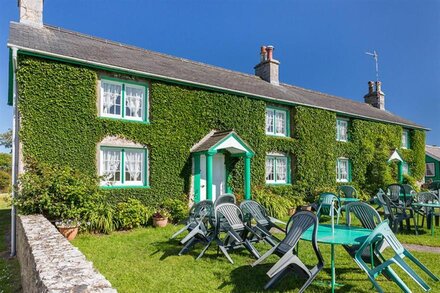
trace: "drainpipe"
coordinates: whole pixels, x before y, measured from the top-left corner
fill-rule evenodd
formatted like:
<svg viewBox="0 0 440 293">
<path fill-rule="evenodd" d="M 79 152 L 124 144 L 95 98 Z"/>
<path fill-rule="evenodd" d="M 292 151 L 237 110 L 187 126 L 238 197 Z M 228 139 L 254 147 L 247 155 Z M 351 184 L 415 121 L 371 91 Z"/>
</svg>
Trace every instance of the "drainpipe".
<svg viewBox="0 0 440 293">
<path fill-rule="evenodd" d="M 12 198 L 14 199 L 16 196 L 16 187 L 18 179 L 19 153 L 19 137 L 18 133 L 19 125 L 19 117 L 17 105 L 18 96 L 17 91 L 16 71 L 17 69 L 17 51 L 18 51 L 16 47 L 12 47 L 12 64 L 13 68 L 11 77 L 9 77 L 13 79 L 13 111 L 12 138 L 13 142 L 12 147 Z M 16 208 L 14 204 L 12 204 L 11 211 L 11 251 L 10 253 L 11 257 L 16 256 Z"/>
</svg>

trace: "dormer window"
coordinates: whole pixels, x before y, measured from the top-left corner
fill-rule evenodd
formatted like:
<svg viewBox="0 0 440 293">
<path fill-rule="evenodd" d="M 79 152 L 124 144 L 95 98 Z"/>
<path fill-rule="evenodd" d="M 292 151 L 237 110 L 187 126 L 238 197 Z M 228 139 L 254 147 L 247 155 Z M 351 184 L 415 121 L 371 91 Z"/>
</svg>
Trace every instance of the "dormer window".
<svg viewBox="0 0 440 293">
<path fill-rule="evenodd" d="M 284 109 L 277 109 L 269 107 L 267 108 L 266 109 L 266 135 L 284 136 L 284 137 L 288 136 L 288 111 Z"/>
</svg>

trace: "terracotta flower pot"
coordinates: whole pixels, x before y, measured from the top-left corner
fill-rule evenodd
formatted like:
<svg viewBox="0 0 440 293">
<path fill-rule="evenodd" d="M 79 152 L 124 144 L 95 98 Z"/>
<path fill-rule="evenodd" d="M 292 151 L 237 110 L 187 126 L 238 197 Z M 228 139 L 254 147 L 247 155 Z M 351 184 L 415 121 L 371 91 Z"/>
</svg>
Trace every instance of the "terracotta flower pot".
<svg viewBox="0 0 440 293">
<path fill-rule="evenodd" d="M 66 238 L 70 241 L 74 239 L 76 236 L 78 232 L 78 227 L 58 227 L 59 232 Z"/>
<path fill-rule="evenodd" d="M 289 207 L 288 214 L 290 216 L 291 216 L 295 214 L 296 210 L 296 208 L 292 207 L 290 209 Z"/>
<path fill-rule="evenodd" d="M 153 217 L 153 226 L 156 227 L 164 227 L 166 226 L 168 222 L 168 218 L 166 217 L 159 218 L 155 217 Z"/>
</svg>

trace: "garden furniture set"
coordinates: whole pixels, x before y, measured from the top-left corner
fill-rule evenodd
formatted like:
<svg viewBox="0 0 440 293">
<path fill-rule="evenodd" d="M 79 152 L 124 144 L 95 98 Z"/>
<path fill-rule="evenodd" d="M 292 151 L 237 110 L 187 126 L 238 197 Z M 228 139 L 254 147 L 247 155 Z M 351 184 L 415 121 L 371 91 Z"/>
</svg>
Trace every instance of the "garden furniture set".
<svg viewBox="0 0 440 293">
<path fill-rule="evenodd" d="M 252 200 L 245 200 L 238 206 L 233 194 L 220 195 L 215 202 L 207 200 L 194 204 L 184 227 L 174 234 L 171 239 L 187 231 L 187 235 L 180 241 L 184 246 L 178 255 L 188 252 L 198 243 L 202 243 L 204 247 L 196 259 L 200 259 L 213 243 L 217 245 L 217 255 L 221 251 L 232 264 L 234 262 L 228 252 L 235 249 L 245 247 L 257 260 L 251 265 L 253 267 L 267 260 L 270 255 L 276 255 L 280 258 L 267 272 L 269 279 L 264 288 L 267 289 L 272 287 L 290 272 L 306 280 L 298 292 L 304 292 L 324 267 L 324 259 L 317 244 L 330 244 L 331 289 L 333 293 L 336 287 L 335 258 L 335 245 L 342 245 L 354 261 L 366 274 L 378 292 L 384 292 L 375 279 L 381 274 L 398 285 L 405 292 L 412 292 L 389 265 L 395 264 L 405 271 L 425 292 L 430 289 L 426 282 L 409 267 L 402 259 L 406 257 L 436 281 L 440 280 L 403 247 L 394 235 L 394 227 L 405 219 L 393 214 L 397 201 L 404 206 L 403 210 L 409 209 L 413 204 L 405 195 L 402 201 L 398 200 L 392 204 L 389 197 L 400 198 L 401 186 L 392 186 L 387 189 L 389 195 L 383 193 L 377 194 L 383 205 L 386 219 L 383 221 L 377 210 L 368 204 L 359 200 L 355 188 L 344 186 L 338 189 L 338 194 L 328 193 L 321 194 L 316 204 L 316 213 L 309 211 L 298 211 L 285 223 L 269 216 L 264 207 Z M 306 266 L 299 256 L 299 248 L 298 244 L 300 240 L 310 242 L 316 261 L 312 267 Z M 272 247 L 261 256 L 253 245 L 261 240 Z M 429 206 L 412 207 L 413 217 L 423 213 L 426 217 Z M 394 251 L 393 257 L 387 259 L 382 253 L 388 247 Z M 331 225 L 320 223 L 320 218 L 325 215 L 331 217 Z M 344 211 L 347 224 L 339 226 L 339 219 Z M 418 201 L 430 197 L 419 194 Z M 273 234 L 275 228 L 281 232 L 277 235 Z M 353 216 L 358 220 L 353 222 Z M 355 222 L 361 226 L 354 226 Z M 284 224 L 285 228 L 278 225 Z"/>
</svg>

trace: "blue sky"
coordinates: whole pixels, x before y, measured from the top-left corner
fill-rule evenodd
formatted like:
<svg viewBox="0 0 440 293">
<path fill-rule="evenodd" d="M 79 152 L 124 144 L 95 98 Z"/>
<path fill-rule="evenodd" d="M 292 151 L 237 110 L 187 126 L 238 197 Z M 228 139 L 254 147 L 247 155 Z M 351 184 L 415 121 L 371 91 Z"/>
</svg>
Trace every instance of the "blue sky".
<svg viewBox="0 0 440 293">
<path fill-rule="evenodd" d="M 59 0 L 45 1 L 44 23 L 169 54 L 252 74 L 253 66 L 259 61 L 259 45 L 275 45 L 274 57 L 280 61 L 280 81 L 360 101 L 367 90 L 367 81 L 375 79 L 374 62 L 365 52 L 375 50 L 379 52 L 380 76 L 386 96 L 387 110 L 432 129 L 427 136 L 427 143 L 440 145 L 440 1 L 372 0 L 353 0 L 253 1 L 248 0 L 196 1 L 167 0 L 155 1 L 127 0 L 123 1 L 97 0 Z M 12 108 L 6 105 L 7 97 L 8 51 L 6 47 L 9 21 L 18 21 L 17 0 L 2 1 L 0 13 L 0 92 L 0 133 L 11 127 Z"/>
</svg>

